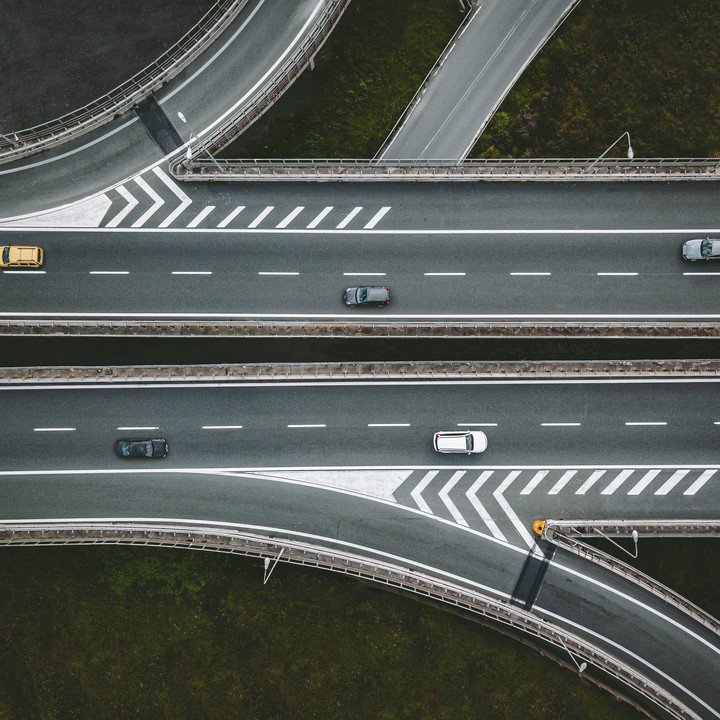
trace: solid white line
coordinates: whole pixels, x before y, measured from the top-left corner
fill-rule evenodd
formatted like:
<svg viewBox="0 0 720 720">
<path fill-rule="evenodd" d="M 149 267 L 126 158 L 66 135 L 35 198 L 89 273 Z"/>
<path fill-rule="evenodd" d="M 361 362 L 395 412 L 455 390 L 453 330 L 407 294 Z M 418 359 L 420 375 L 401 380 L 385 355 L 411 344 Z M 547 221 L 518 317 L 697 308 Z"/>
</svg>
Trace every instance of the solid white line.
<svg viewBox="0 0 720 720">
<path fill-rule="evenodd" d="M 157 430 L 160 428 L 157 426 L 124 426 L 122 427 L 117 427 L 117 431 L 150 431 Z"/>
<path fill-rule="evenodd" d="M 422 493 L 425 489 L 438 473 L 440 471 L 434 470 L 436 471 L 428 471 L 427 473 L 417 486 L 410 492 L 411 496 L 416 503 L 421 512 L 432 515 L 433 514 L 429 506 L 422 496 Z"/>
<path fill-rule="evenodd" d="M 702 473 L 702 474 L 688 489 L 684 491 L 683 495 L 693 495 L 697 493 L 703 486 L 717 471 L 716 469 L 708 470 Z"/>
<path fill-rule="evenodd" d="M 36 432 L 55 432 L 74 431 L 77 429 L 73 427 L 38 427 L 33 429 Z"/>
<path fill-rule="evenodd" d="M 106 225 L 107 228 L 116 228 L 124 218 L 131 212 L 134 207 L 138 205 L 139 201 L 126 189 L 124 185 L 119 185 L 116 189 L 119 194 L 126 200 L 126 206 L 119 211 Z"/>
<path fill-rule="evenodd" d="M 290 223 L 296 217 L 304 210 L 304 206 L 298 206 L 283 219 L 275 228 L 286 228 Z"/>
<path fill-rule="evenodd" d="M 94 275 L 128 275 L 130 271 L 89 271 L 89 274 Z"/>
<path fill-rule="evenodd" d="M 189 196 L 181 190 L 177 184 L 166 175 L 162 168 L 156 166 L 153 169 L 154 174 L 167 186 L 180 201 L 180 204 L 159 224 L 158 228 L 164 228 L 169 226 L 192 202 Z"/>
<path fill-rule="evenodd" d="M 595 470 L 589 477 L 578 489 L 575 494 L 578 495 L 582 495 L 586 494 L 589 489 L 605 474 L 606 470 Z"/>
<path fill-rule="evenodd" d="M 511 272 L 510 275 L 513 276 L 549 276 L 553 273 L 549 272 Z"/>
<path fill-rule="evenodd" d="M 3 273 L 10 275 L 42 275 L 46 274 L 46 271 L 40 270 L 19 270 L 13 269 L 11 270 L 4 270 Z"/>
<path fill-rule="evenodd" d="M 538 553 L 537 547 L 534 539 L 523 523 L 507 502 L 503 495 L 504 491 L 509 488 L 512 483 L 520 474 L 520 470 L 515 470 L 510 472 L 494 492 L 493 496 L 511 521 L 519 535 L 520 535 L 531 550 L 534 555 Z"/>
<path fill-rule="evenodd" d="M 202 426 L 201 430 L 202 429 L 209 430 L 215 430 L 236 429 L 242 429 L 243 425 L 206 425 L 208 426 Z"/>
<path fill-rule="evenodd" d="M 172 271 L 171 275 L 213 275 L 212 271 Z"/>
<path fill-rule="evenodd" d="M 504 535 L 500 530 L 494 520 L 489 513 L 484 507 L 477 497 L 477 493 L 481 488 L 487 479 L 493 474 L 493 470 L 483 471 L 477 479 L 468 490 L 466 496 L 476 511 L 495 538 L 507 543 L 507 541 Z"/>
<path fill-rule="evenodd" d="M 371 219 L 369 222 L 364 225 L 364 229 L 370 229 L 374 228 L 379 221 L 384 217 L 391 208 L 391 206 L 387 206 L 381 208 Z"/>
<path fill-rule="evenodd" d="M 622 471 L 616 476 L 608 486 L 601 491 L 601 495 L 610 495 L 614 493 L 625 481 L 628 478 L 634 473 L 634 469 L 627 469 Z"/>
<path fill-rule="evenodd" d="M 346 276 L 385 276 L 387 273 L 379 272 L 344 272 L 343 275 Z"/>
<path fill-rule="evenodd" d="M 547 475 L 549 471 L 547 470 L 539 470 L 523 489 L 520 494 L 523 495 L 529 495 L 540 483 Z"/>
<path fill-rule="evenodd" d="M 187 228 L 195 228 L 215 209 L 215 205 L 209 205 L 204 208 L 188 223 Z"/>
<path fill-rule="evenodd" d="M 467 274 L 464 272 L 425 272 L 424 275 L 427 276 L 464 276 Z"/>
<path fill-rule="evenodd" d="M 467 527 L 469 526 L 467 522 L 449 497 L 449 494 L 460 479 L 465 475 L 466 471 L 460 470 L 461 471 L 456 471 L 450 479 L 438 493 L 439 497 L 451 514 L 457 524 Z"/>
<path fill-rule="evenodd" d="M 555 495 L 559 493 L 565 486 L 574 476 L 577 472 L 577 470 L 567 470 L 554 486 L 549 490 L 548 495 Z"/>
<path fill-rule="evenodd" d="M 411 423 L 370 423 L 366 426 L 371 427 L 409 427 Z"/>
<path fill-rule="evenodd" d="M 625 426 L 666 426 L 668 422 L 662 421 L 638 421 L 634 422 L 625 422 Z"/>
<path fill-rule="evenodd" d="M 689 469 L 682 469 L 676 471 L 655 493 L 655 495 L 666 495 L 689 473 Z"/>
<path fill-rule="evenodd" d="M 325 217 L 333 210 L 333 206 L 326 206 L 307 226 L 307 228 L 310 229 L 316 228 Z"/>
<path fill-rule="evenodd" d="M 496 427 L 499 425 L 496 423 L 457 423 L 456 425 L 459 427 Z"/>
<path fill-rule="evenodd" d="M 147 220 L 159 210 L 159 209 L 165 202 L 163 198 L 155 192 L 141 176 L 138 176 L 133 179 L 145 192 L 153 201 L 153 205 L 130 226 L 133 228 L 137 228 L 142 227 Z"/>
<path fill-rule="evenodd" d="M 597 275 L 600 276 L 636 276 L 640 273 L 634 272 L 598 272 Z"/>
<path fill-rule="evenodd" d="M 242 205 L 238 206 L 232 211 L 218 224 L 217 228 L 223 228 L 227 227 L 234 218 L 242 212 L 245 208 L 245 206 Z"/>
<path fill-rule="evenodd" d="M 327 424 L 288 424 L 287 427 L 290 428 L 325 428 Z"/>
<path fill-rule="evenodd" d="M 260 223 L 274 210 L 274 206 L 266 206 L 264 210 L 249 224 L 248 228 L 257 228 Z"/>
<path fill-rule="evenodd" d="M 626 494 L 635 496 L 641 494 L 642 492 L 652 481 L 660 472 L 660 469 L 652 469 L 654 470 L 649 470 L 631 490 Z"/>
<path fill-rule="evenodd" d="M 582 423 L 576 422 L 550 422 L 546 423 L 541 423 L 541 427 L 580 427 Z"/>
<path fill-rule="evenodd" d="M 353 209 L 336 227 L 338 229 L 344 229 L 352 220 L 363 208 L 362 206 L 358 206 Z"/>
<path fill-rule="evenodd" d="M 291 271 L 259 271 L 257 275 L 280 276 L 295 276 L 299 275 L 299 272 Z"/>
</svg>

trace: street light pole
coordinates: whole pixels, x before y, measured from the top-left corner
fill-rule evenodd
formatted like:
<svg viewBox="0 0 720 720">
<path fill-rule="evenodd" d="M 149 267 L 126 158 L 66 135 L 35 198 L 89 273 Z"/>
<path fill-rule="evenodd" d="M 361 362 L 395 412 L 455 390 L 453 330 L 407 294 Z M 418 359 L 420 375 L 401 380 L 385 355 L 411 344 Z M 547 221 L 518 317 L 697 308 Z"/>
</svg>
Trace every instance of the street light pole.
<svg viewBox="0 0 720 720">
<path fill-rule="evenodd" d="M 627 154 L 628 159 L 632 160 L 634 157 L 634 152 L 631 144 L 629 132 L 626 131 L 618 138 L 586 169 L 586 172 L 596 165 L 599 161 L 603 159 L 612 148 L 626 136 L 627 136 L 628 147 Z"/>
<path fill-rule="evenodd" d="M 191 143 L 193 135 L 214 164 L 221 173 L 225 173 L 222 168 L 199 137 L 194 131 L 187 121 L 183 113 L 179 111 L 177 113 L 178 118 L 186 125 L 187 125 L 190 132 L 190 138 L 187 144 L 186 159 L 190 161 L 192 154 L 190 146 L 190 141 Z"/>
</svg>

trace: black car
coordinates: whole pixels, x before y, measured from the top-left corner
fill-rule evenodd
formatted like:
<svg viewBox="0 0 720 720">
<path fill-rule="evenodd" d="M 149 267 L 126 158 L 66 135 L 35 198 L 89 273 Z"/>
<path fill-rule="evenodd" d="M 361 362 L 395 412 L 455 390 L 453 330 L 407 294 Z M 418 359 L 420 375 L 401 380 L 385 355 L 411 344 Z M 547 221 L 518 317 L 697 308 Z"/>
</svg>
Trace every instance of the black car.
<svg viewBox="0 0 720 720">
<path fill-rule="evenodd" d="M 390 303 L 390 291 L 389 287 L 374 286 L 372 287 L 359 287 L 347 288 L 344 294 L 343 299 L 347 305 L 371 305 L 384 306 Z"/>
<path fill-rule="evenodd" d="M 162 458 L 166 456 L 168 452 L 168 445 L 166 439 L 149 439 L 145 440 L 128 439 L 124 440 L 118 440 L 115 444 L 115 453 L 120 457 Z"/>
</svg>

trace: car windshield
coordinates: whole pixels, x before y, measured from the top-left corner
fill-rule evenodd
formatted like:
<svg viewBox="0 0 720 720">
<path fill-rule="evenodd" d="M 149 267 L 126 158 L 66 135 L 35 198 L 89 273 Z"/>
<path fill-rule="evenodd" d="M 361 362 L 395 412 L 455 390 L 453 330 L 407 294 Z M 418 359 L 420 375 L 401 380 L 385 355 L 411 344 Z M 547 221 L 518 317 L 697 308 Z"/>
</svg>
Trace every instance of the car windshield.
<svg viewBox="0 0 720 720">
<path fill-rule="evenodd" d="M 366 302 L 367 298 L 368 292 L 366 288 L 361 288 L 358 292 L 357 300 L 360 302 Z"/>
<path fill-rule="evenodd" d="M 710 240 L 703 240 L 701 244 L 701 256 L 704 258 L 711 256 L 713 248 L 713 242 Z"/>
<path fill-rule="evenodd" d="M 470 451 L 473 449 L 473 436 L 469 434 L 466 437 L 466 449 Z"/>
<path fill-rule="evenodd" d="M 2 257 L 2 262 L 4 263 L 8 263 L 9 261 L 9 246 L 7 246 L 3 248 Z"/>
</svg>

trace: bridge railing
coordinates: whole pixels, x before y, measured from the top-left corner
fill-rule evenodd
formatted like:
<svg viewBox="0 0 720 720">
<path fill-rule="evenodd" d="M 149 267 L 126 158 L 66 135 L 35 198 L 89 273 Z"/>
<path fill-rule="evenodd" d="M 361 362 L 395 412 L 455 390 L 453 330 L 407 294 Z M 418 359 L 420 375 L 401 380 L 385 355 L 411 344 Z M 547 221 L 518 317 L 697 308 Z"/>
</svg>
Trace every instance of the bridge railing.
<svg viewBox="0 0 720 720">
<path fill-rule="evenodd" d="M 10 162 L 55 146 L 98 127 L 129 110 L 135 105 L 179 73 L 205 50 L 230 24 L 249 0 L 218 0 L 194 27 L 157 59 L 106 94 L 81 107 L 51 121 L 18 131 L 0 134 L 0 163 Z"/>
<path fill-rule="evenodd" d="M 602 678 L 607 676 L 638 693 L 674 718 L 685 720 L 702 720 L 699 716 L 667 690 L 601 648 L 520 608 L 470 589 L 412 570 L 377 560 L 277 537 L 272 538 L 245 533 L 227 527 L 182 525 L 168 521 L 158 522 L 121 521 L 87 522 L 75 521 L 37 522 L 7 521 L 0 523 L 0 545 L 69 545 L 92 544 L 150 545 L 231 553 L 252 557 L 261 557 L 340 573 L 448 604 L 468 613 L 530 635 L 554 647 L 563 654 L 567 652 L 575 664 L 580 660 L 599 672 L 599 677 L 587 672 L 585 677 L 613 692 Z M 624 698 L 639 707 L 632 696 Z"/>
</svg>

